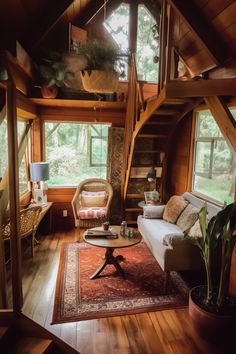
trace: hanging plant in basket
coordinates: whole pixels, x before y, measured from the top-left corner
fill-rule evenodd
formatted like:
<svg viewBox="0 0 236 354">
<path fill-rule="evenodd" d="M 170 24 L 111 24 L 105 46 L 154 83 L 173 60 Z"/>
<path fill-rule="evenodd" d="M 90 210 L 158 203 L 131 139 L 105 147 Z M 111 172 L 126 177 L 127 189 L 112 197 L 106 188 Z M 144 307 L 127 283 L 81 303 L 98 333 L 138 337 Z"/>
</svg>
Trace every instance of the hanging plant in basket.
<svg viewBox="0 0 236 354">
<path fill-rule="evenodd" d="M 124 64 L 119 62 L 119 53 L 116 47 L 113 46 L 108 43 L 105 43 L 96 39 L 93 39 L 77 47 L 77 54 L 84 56 L 87 62 L 85 68 L 81 72 L 81 77 L 84 89 L 89 92 L 98 93 L 114 93 L 117 89 L 119 77 L 124 75 Z"/>
</svg>

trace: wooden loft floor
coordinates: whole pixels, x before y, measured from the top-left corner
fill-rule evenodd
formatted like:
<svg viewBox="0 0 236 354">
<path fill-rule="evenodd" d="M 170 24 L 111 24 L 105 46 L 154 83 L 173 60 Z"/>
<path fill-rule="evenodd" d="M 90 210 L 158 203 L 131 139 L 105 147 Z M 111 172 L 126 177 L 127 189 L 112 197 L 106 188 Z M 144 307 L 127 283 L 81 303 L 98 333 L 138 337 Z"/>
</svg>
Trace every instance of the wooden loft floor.
<svg viewBox="0 0 236 354">
<path fill-rule="evenodd" d="M 23 313 L 59 337 L 77 350 L 82 354 L 154 354 L 171 354 L 175 353 L 184 354 L 223 354 L 231 353 L 222 345 L 222 349 L 218 346 L 211 345 L 197 335 L 189 321 L 187 308 L 181 309 L 160 311 L 134 315 L 106 318 L 70 323 L 54 325 L 50 325 L 52 317 L 55 284 L 56 280 L 59 257 L 60 247 L 63 242 L 76 242 L 79 236 L 77 228 L 67 232 L 59 232 L 51 235 L 41 236 L 40 244 L 36 250 L 34 261 L 29 257 L 24 256 L 23 267 L 23 278 L 24 302 Z"/>
</svg>

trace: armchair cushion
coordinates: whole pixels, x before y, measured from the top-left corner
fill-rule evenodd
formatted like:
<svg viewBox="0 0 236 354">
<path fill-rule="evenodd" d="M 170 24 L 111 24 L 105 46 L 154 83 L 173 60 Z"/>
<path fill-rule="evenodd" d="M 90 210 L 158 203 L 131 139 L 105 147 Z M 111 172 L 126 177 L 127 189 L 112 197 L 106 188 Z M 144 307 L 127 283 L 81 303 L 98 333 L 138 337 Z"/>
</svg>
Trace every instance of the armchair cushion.
<svg viewBox="0 0 236 354">
<path fill-rule="evenodd" d="M 81 219 L 98 219 L 106 216 L 106 208 L 102 207 L 83 207 L 78 210 L 78 217 Z"/>
<path fill-rule="evenodd" d="M 105 207 L 107 202 L 107 193 L 104 191 L 96 192 L 92 192 L 82 191 L 81 196 L 80 194 L 81 206 L 84 207 Z"/>
</svg>

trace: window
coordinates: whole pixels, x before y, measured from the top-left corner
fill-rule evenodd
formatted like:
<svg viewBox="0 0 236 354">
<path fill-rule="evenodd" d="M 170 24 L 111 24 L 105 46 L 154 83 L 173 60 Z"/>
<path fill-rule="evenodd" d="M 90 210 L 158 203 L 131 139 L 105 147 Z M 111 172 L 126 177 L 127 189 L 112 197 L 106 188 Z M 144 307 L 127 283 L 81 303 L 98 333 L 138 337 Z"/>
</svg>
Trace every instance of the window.
<svg viewBox="0 0 236 354">
<path fill-rule="evenodd" d="M 153 29 L 156 24 L 157 23 L 144 5 L 138 5 L 138 22 L 137 45 L 137 72 L 140 80 L 143 80 L 151 82 L 157 82 L 158 78 L 158 64 L 154 62 L 154 57 L 159 57 L 159 49 L 158 42 L 154 35 Z M 129 5 L 123 3 L 107 18 L 104 24 L 105 27 L 109 33 L 116 42 L 122 53 L 127 54 L 129 47 L 128 43 L 129 33 L 129 26 L 130 16 Z M 125 64 L 125 59 L 123 59 L 121 63 Z"/>
<path fill-rule="evenodd" d="M 29 143 L 26 147 L 26 149 L 22 160 L 19 167 L 19 188 L 20 196 L 27 192 L 28 190 L 28 176 L 27 169 L 28 167 L 26 161 L 26 157 L 28 153 L 29 145 Z M 22 138 L 26 128 L 26 122 L 19 119 L 17 121 L 18 145 L 20 144 Z"/>
<path fill-rule="evenodd" d="M 153 30 L 152 30 L 156 23 L 154 19 L 145 6 L 139 4 L 138 11 L 138 23 L 137 46 L 137 70 L 139 78 L 146 81 L 153 82 L 157 82 L 158 78 L 158 64 L 154 62 L 154 57 L 159 57 L 159 50 L 158 43 L 153 34 Z"/>
<path fill-rule="evenodd" d="M 108 129 L 110 125 L 104 124 L 90 124 L 45 122 L 45 145 L 46 161 L 49 162 L 50 168 L 50 179 L 47 184 L 50 186 L 70 186 L 77 185 L 86 178 L 102 178 L 106 179 L 107 175 L 107 163 L 108 141 Z"/>
<path fill-rule="evenodd" d="M 209 111 L 202 111 L 198 113 L 196 130 L 195 151 L 195 158 L 193 178 L 193 190 L 222 203 L 229 203 L 233 201 L 234 195 L 234 182 L 235 178 L 236 162 L 224 138 L 221 133 L 219 128 L 213 117 Z"/>
</svg>

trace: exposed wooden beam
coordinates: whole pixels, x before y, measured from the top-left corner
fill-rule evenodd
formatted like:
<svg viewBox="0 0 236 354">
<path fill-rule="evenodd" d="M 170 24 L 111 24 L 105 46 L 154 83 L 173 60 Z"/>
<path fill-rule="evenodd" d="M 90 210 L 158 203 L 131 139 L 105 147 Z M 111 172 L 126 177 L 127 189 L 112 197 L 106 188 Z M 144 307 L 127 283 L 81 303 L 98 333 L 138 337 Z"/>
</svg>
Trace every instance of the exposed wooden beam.
<svg viewBox="0 0 236 354">
<path fill-rule="evenodd" d="M 236 96 L 236 77 L 231 79 L 224 79 L 206 80 L 184 81 L 186 82 L 180 81 L 171 81 L 166 84 L 166 94 L 167 98 L 178 97 L 178 98 L 187 97 L 196 97 L 219 96 Z"/>
<path fill-rule="evenodd" d="M 138 18 L 138 3 L 136 2 L 131 2 L 130 5 L 130 12 L 129 31 L 129 39 L 128 41 L 129 45 L 129 49 L 130 53 L 136 53 L 137 47 L 137 36 Z"/>
<path fill-rule="evenodd" d="M 104 19 L 104 0 L 102 1 L 96 1 L 92 2 L 92 6 L 91 7 L 91 3 L 85 8 L 73 23 L 75 25 L 80 27 L 84 27 L 93 21 L 102 22 Z M 107 0 L 106 4 L 105 15 L 107 19 L 113 11 L 122 3 L 122 0 Z"/>
<path fill-rule="evenodd" d="M 50 5 L 48 6 L 48 10 L 43 19 L 40 19 L 40 22 L 31 27 L 31 28 L 27 36 L 24 41 L 22 41 L 24 47 L 31 51 L 35 48 L 50 31 L 55 25 L 63 15 L 68 8 L 73 2 L 75 0 L 57 0 L 55 4 L 55 1 L 53 5 L 50 9 Z"/>
<path fill-rule="evenodd" d="M 236 155 L 236 122 L 227 106 L 220 97 L 215 96 L 213 97 L 207 97 L 206 96 L 205 101 L 208 106 L 218 125 L 225 139 L 231 148 L 232 152 Z"/>
<path fill-rule="evenodd" d="M 216 65 L 223 64 L 225 60 L 229 58 L 229 54 L 226 46 L 219 36 L 217 32 L 213 29 L 209 23 L 204 17 L 199 9 L 194 3 L 193 1 L 171 0 L 167 0 L 171 5 L 178 13 L 185 22 L 189 28 L 193 31 L 196 36 L 201 42 L 208 53 Z"/>
<path fill-rule="evenodd" d="M 13 82 L 9 80 L 7 86 L 7 117 L 8 139 L 8 156 L 9 178 L 9 195 L 9 202 L 10 226 L 11 230 L 10 234 L 11 242 L 10 240 L 12 279 L 13 309 L 16 313 L 20 313 L 23 302 L 22 277 L 21 274 L 21 241 L 19 237 L 18 238 L 20 225 L 19 220 L 19 177 L 18 154 L 17 124 L 16 105 L 16 90 Z"/>
</svg>

